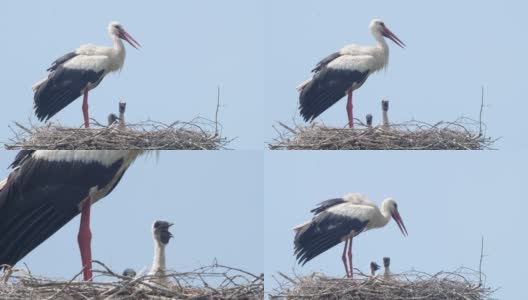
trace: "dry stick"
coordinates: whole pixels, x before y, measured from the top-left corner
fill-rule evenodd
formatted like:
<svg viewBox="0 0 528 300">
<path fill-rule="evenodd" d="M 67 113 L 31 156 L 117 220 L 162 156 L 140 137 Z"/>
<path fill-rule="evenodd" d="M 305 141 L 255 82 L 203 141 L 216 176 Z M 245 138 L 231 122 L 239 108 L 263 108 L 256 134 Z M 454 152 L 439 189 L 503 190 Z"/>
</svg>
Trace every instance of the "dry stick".
<svg viewBox="0 0 528 300">
<path fill-rule="evenodd" d="M 51 300 L 55 298 L 63 292 L 66 288 L 70 286 L 75 279 L 83 273 L 84 267 L 80 272 L 75 275 L 71 280 L 58 291 L 55 294 L 45 300 Z"/>
<path fill-rule="evenodd" d="M 479 266 L 479 287 L 482 286 L 482 266 L 484 255 L 483 250 L 484 252 L 484 238 L 482 235 L 481 240 L 481 252 Z"/>
<path fill-rule="evenodd" d="M 217 89 L 217 104 L 215 114 L 215 136 L 218 136 L 218 115 L 220 104 L 220 86 L 218 86 Z"/>
<path fill-rule="evenodd" d="M 484 86 L 481 86 L 481 103 L 479 117 L 479 136 L 482 136 L 482 115 L 484 104 Z"/>
</svg>

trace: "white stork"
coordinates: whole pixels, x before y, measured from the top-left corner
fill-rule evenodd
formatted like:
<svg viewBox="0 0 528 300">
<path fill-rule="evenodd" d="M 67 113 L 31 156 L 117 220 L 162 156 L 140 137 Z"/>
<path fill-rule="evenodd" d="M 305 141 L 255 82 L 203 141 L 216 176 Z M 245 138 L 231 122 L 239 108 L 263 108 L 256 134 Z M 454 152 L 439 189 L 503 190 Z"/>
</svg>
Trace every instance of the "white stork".
<svg viewBox="0 0 528 300">
<path fill-rule="evenodd" d="M 173 236 L 169 229 L 173 224 L 165 221 L 155 221 L 152 226 L 152 231 L 154 242 L 154 254 L 153 263 L 149 275 L 154 276 L 153 281 L 158 284 L 167 285 L 166 268 L 166 263 L 165 248 L 169 241 Z"/>
<path fill-rule="evenodd" d="M 376 273 L 376 271 L 380 269 L 380 267 L 376 262 L 372 261 L 370 264 L 370 273 L 371 277 L 375 277 Z"/>
<path fill-rule="evenodd" d="M 53 116 L 80 96 L 84 94 L 82 108 L 85 127 L 89 128 L 88 103 L 88 91 L 96 87 L 108 73 L 120 70 L 123 66 L 125 58 L 125 49 L 122 40 L 124 40 L 137 49 L 140 45 L 123 27 L 119 22 L 111 22 L 108 26 L 108 32 L 113 42 L 113 47 L 99 46 L 89 44 L 83 45 L 74 51 L 62 56 L 52 63 L 51 67 L 46 70 L 49 71 L 48 77 L 40 81 L 33 85 L 34 97 L 34 106 L 35 112 L 39 120 L 47 120 Z"/>
<path fill-rule="evenodd" d="M 11 166 L 12 171 L 3 185 L 0 186 L 0 264 L 14 265 L 25 256 L 81 212 L 81 217 L 78 241 L 81 253 L 84 280 L 92 280 L 91 255 L 90 206 L 94 203 L 107 195 L 115 188 L 130 165 L 143 151 L 137 150 L 24 150 L 19 152 Z"/>
<path fill-rule="evenodd" d="M 386 279 L 390 279 L 391 275 L 390 264 L 390 257 L 385 257 L 383 258 L 384 268 L 384 278 Z"/>
<path fill-rule="evenodd" d="M 121 130 L 122 130 L 126 129 L 125 120 L 125 118 L 126 102 L 120 100 L 119 105 L 119 112 L 120 116 L 119 117 L 113 113 L 110 113 L 107 118 L 107 123 L 108 127 L 112 127 L 116 126 Z"/>
<path fill-rule="evenodd" d="M 314 213 L 313 219 L 295 227 L 294 230 L 296 233 L 294 241 L 295 254 L 299 263 L 303 265 L 315 257 L 343 241 L 345 242 L 342 258 L 347 276 L 351 278 L 353 270 L 352 266 L 352 239 L 361 233 L 368 230 L 385 226 L 392 217 L 395 220 L 404 236 L 407 236 L 407 231 L 398 211 L 397 203 L 391 198 L 386 198 L 381 205 L 381 210 L 373 203 L 360 193 L 350 193 L 341 198 L 332 199 L 321 202 L 317 208 L 310 211 Z M 347 264 L 347 245 L 348 247 L 348 253 L 349 267 Z"/>
<path fill-rule="evenodd" d="M 391 39 L 399 46 L 403 48 L 405 44 L 389 30 L 381 20 L 375 19 L 370 22 L 370 30 L 377 42 L 376 46 L 347 45 L 339 51 L 332 54 L 320 61 L 312 71 L 313 77 L 299 85 L 297 89 L 300 93 L 299 99 L 300 107 L 300 112 L 305 121 L 310 121 L 317 117 L 348 93 L 347 111 L 349 128 L 353 128 L 352 97 L 352 92 L 357 89 L 365 82 L 369 75 L 387 66 L 389 55 L 389 49 L 384 37 Z"/>
</svg>

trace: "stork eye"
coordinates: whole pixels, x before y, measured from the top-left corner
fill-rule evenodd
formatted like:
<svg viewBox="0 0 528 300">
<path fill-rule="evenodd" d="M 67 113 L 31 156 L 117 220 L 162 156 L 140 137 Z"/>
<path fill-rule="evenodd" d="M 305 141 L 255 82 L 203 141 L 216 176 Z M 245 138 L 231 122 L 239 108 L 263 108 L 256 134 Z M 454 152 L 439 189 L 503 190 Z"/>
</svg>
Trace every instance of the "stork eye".
<svg viewBox="0 0 528 300">
<path fill-rule="evenodd" d="M 379 24 L 383 27 L 385 27 L 385 26 L 384 22 L 382 22 Z"/>
</svg>

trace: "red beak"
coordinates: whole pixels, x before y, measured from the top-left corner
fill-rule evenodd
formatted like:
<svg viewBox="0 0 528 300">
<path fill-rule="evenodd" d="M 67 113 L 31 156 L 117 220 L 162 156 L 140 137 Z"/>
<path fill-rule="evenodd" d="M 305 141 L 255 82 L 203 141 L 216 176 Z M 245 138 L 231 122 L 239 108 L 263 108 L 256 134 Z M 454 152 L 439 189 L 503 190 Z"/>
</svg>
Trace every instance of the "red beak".
<svg viewBox="0 0 528 300">
<path fill-rule="evenodd" d="M 140 49 L 137 47 L 141 47 L 141 45 L 127 32 L 123 29 L 120 33 L 120 38 L 126 41 L 132 46 L 137 49 Z"/>
<path fill-rule="evenodd" d="M 406 228 L 400 215 L 398 211 L 397 210 L 393 212 L 392 216 L 393 218 L 396 222 L 401 231 L 404 236 L 408 236 L 408 234 Z"/>
<path fill-rule="evenodd" d="M 393 33 L 386 27 L 384 27 L 382 34 L 386 37 L 390 39 L 395 43 L 402 48 L 404 48 L 406 47 L 405 43 L 404 43 Z"/>
</svg>

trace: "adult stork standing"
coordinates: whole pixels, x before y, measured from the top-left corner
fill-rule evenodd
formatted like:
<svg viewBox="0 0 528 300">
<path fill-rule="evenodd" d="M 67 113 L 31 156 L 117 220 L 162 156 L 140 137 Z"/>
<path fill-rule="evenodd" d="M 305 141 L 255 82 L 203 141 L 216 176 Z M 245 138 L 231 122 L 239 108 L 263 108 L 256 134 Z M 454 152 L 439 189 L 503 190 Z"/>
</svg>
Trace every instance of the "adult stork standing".
<svg viewBox="0 0 528 300">
<path fill-rule="evenodd" d="M 314 214 L 313 219 L 298 226 L 294 227 L 295 234 L 294 244 L 295 254 L 299 263 L 303 265 L 317 256 L 341 242 L 345 242 L 342 258 L 347 277 L 352 278 L 353 274 L 352 253 L 352 239 L 361 233 L 368 230 L 385 226 L 392 217 L 395 220 L 404 236 L 407 236 L 407 230 L 398 211 L 398 207 L 396 202 L 392 198 L 388 198 L 383 201 L 380 210 L 376 205 L 361 194 L 357 193 L 350 193 L 341 198 L 332 199 L 321 202 L 317 208 L 311 210 Z M 349 263 L 347 266 L 347 253 Z"/>
<path fill-rule="evenodd" d="M 389 49 L 384 37 L 389 38 L 400 47 L 404 48 L 405 44 L 394 34 L 387 28 L 382 20 L 375 19 L 370 22 L 369 28 L 377 43 L 377 46 L 348 45 L 344 47 L 339 51 L 331 54 L 319 62 L 312 71 L 313 75 L 311 79 L 307 80 L 299 85 L 297 89 L 300 93 L 299 99 L 300 103 L 300 112 L 305 121 L 310 121 L 317 117 L 326 110 L 347 94 L 348 98 L 347 106 L 348 124 L 350 128 L 353 128 L 353 115 L 352 92 L 362 86 L 368 77 L 373 73 L 387 66 L 389 55 Z"/>
<path fill-rule="evenodd" d="M 24 150 L 19 152 L 11 166 L 12 170 L 4 184 L 0 184 L 0 265 L 5 264 L 12 266 L 52 235 L 81 212 L 81 218 L 78 239 L 81 255 L 84 280 L 92 280 L 91 255 L 90 210 L 91 205 L 107 195 L 115 188 L 130 165 L 144 151 L 136 150 Z"/>
<path fill-rule="evenodd" d="M 80 96 L 84 95 L 82 108 L 85 128 L 89 128 L 88 99 L 88 92 L 97 86 L 108 73 L 120 70 L 123 66 L 126 52 L 122 40 L 124 40 L 137 49 L 140 45 L 123 27 L 119 22 L 111 22 L 108 26 L 108 32 L 113 42 L 113 47 L 99 46 L 89 44 L 83 45 L 74 51 L 62 56 L 52 63 L 51 67 L 46 70 L 50 72 L 47 77 L 33 85 L 34 97 L 34 105 L 35 113 L 40 121 L 47 120 L 53 116 Z"/>
</svg>

